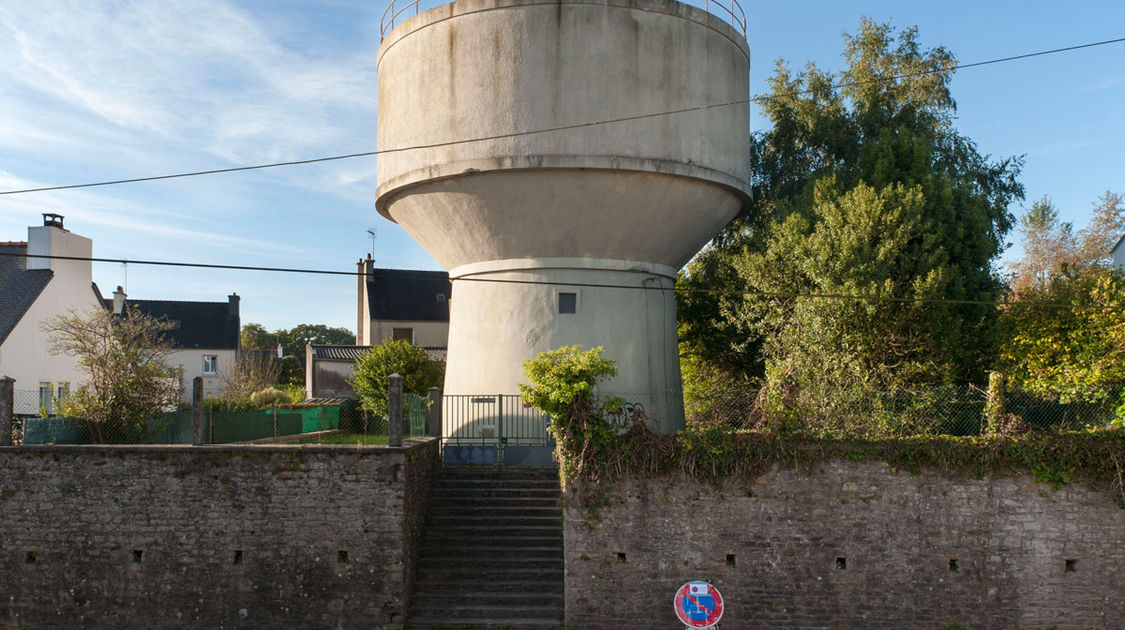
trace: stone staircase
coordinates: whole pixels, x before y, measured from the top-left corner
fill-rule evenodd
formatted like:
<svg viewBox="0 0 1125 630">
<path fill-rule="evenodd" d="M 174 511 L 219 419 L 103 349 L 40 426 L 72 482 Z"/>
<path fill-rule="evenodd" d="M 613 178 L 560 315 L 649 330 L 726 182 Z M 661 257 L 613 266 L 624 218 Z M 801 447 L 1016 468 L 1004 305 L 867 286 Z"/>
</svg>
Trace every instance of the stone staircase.
<svg viewBox="0 0 1125 630">
<path fill-rule="evenodd" d="M 557 629 L 562 626 L 564 572 L 561 497 L 556 469 L 500 469 L 447 468 L 435 487 L 420 556 L 413 595 L 405 627 L 409 630 L 438 629 L 506 630 Z"/>
</svg>

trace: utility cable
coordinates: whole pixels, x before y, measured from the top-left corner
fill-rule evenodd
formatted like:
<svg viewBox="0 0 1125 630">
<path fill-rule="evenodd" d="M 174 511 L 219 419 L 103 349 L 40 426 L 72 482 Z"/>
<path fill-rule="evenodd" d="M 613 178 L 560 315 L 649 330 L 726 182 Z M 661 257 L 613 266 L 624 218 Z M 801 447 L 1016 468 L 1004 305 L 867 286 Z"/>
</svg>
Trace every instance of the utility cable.
<svg viewBox="0 0 1125 630">
<path fill-rule="evenodd" d="M 878 302 L 993 306 L 1030 306 L 1065 309 L 1082 308 L 1117 308 L 1111 307 L 1077 306 L 1069 303 L 1034 301 L 998 301 L 940 298 L 917 298 L 825 293 L 807 293 L 733 290 L 677 286 L 669 287 L 621 284 L 604 284 L 541 280 L 463 277 L 450 278 L 450 282 L 532 285 L 583 288 L 618 289 L 669 292 L 684 294 L 757 297 L 765 299 L 827 299 Z M 126 259 L 0 252 L 0 257 L 31 258 L 57 260 L 175 267 L 306 274 L 356 277 L 360 276 L 377 277 L 366 272 L 206 263 Z M 395 277 L 407 279 L 434 279 L 431 275 L 399 273 Z M 642 275 L 651 275 L 646 272 L 632 271 Z"/>
<path fill-rule="evenodd" d="M 750 98 L 678 109 L 530 130 L 455 140 L 300 160 L 142 177 L 86 183 L 0 191 L 0 195 L 11 195 L 106 186 L 228 173 L 301 165 L 366 157 L 416 150 L 434 148 L 571 130 L 672 115 L 772 100 L 778 96 L 763 95 Z M 832 85 L 832 89 L 875 83 L 889 82 L 941 73 L 954 73 L 960 70 L 1125 42 L 1125 37 L 1034 52 L 965 64 L 954 64 L 950 67 Z M 790 94 L 794 96 L 811 94 L 813 90 L 807 89 Z"/>
</svg>

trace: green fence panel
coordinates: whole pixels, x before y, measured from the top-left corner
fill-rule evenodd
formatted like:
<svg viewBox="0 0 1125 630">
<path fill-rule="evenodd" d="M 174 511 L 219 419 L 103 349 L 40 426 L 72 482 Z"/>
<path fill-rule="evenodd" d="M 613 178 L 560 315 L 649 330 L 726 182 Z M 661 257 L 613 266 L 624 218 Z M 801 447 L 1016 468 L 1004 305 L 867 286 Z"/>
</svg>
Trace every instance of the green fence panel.
<svg viewBox="0 0 1125 630">
<path fill-rule="evenodd" d="M 145 442 L 155 444 L 192 444 L 192 413 L 190 409 L 182 411 L 164 413 L 162 417 L 152 420 L 149 426 L 149 436 Z"/>
<path fill-rule="evenodd" d="M 90 442 L 89 432 L 86 424 L 83 420 L 72 418 L 50 417 L 46 418 L 25 418 L 24 423 L 24 444 L 85 444 Z"/>
<path fill-rule="evenodd" d="M 227 443 L 253 441 L 263 438 L 298 434 L 302 432 L 303 418 L 302 414 L 289 410 L 277 410 L 276 419 L 272 409 L 248 411 L 228 411 L 212 410 L 209 421 L 211 443 Z"/>
<path fill-rule="evenodd" d="M 426 435 L 428 411 L 428 397 L 404 391 L 403 398 L 403 420 L 404 426 L 403 431 L 404 437 L 417 437 Z"/>
<path fill-rule="evenodd" d="M 296 409 L 287 411 L 301 412 L 303 420 L 301 432 L 306 433 L 324 430 L 335 430 L 340 428 L 340 407 L 336 406 L 319 406 L 319 407 Z M 323 412 L 323 424 L 322 421 L 322 410 Z"/>
</svg>

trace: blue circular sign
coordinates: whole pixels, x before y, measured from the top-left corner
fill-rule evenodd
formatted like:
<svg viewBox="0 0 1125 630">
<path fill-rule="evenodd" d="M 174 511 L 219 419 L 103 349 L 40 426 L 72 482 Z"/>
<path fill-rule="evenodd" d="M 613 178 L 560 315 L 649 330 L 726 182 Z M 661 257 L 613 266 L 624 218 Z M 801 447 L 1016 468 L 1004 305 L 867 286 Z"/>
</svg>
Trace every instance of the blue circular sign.
<svg viewBox="0 0 1125 630">
<path fill-rule="evenodd" d="M 704 581 L 693 581 L 684 584 L 676 593 L 674 600 L 674 609 L 680 621 L 690 628 L 709 628 L 715 625 L 722 616 L 724 604 L 721 594 L 714 586 Z"/>
</svg>

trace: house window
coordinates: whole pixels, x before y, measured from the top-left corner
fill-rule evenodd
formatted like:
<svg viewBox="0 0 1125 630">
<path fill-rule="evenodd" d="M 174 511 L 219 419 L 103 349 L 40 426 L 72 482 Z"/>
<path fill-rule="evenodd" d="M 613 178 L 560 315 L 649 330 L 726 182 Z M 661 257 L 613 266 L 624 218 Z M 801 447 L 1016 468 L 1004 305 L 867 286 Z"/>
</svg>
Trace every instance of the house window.
<svg viewBox="0 0 1125 630">
<path fill-rule="evenodd" d="M 52 403 L 52 384 L 49 382 L 41 382 L 39 386 L 39 413 L 43 416 L 48 416 L 53 414 Z"/>
<path fill-rule="evenodd" d="M 436 293 L 435 296 L 436 302 L 440 304 L 441 303 L 446 303 L 447 299 L 447 298 L 446 294 L 442 293 Z"/>
<path fill-rule="evenodd" d="M 217 355 L 203 355 L 203 374 L 213 375 L 217 373 Z"/>
<path fill-rule="evenodd" d="M 57 384 L 57 395 L 56 402 L 60 411 L 64 402 L 69 395 L 69 382 L 62 382 Z"/>
<path fill-rule="evenodd" d="M 411 343 L 414 343 L 414 337 L 413 328 L 396 328 L 398 327 L 392 329 L 392 339 L 404 341 Z"/>
<path fill-rule="evenodd" d="M 577 311 L 577 293 L 560 292 L 558 295 L 558 312 L 561 314 L 575 314 Z"/>
</svg>

